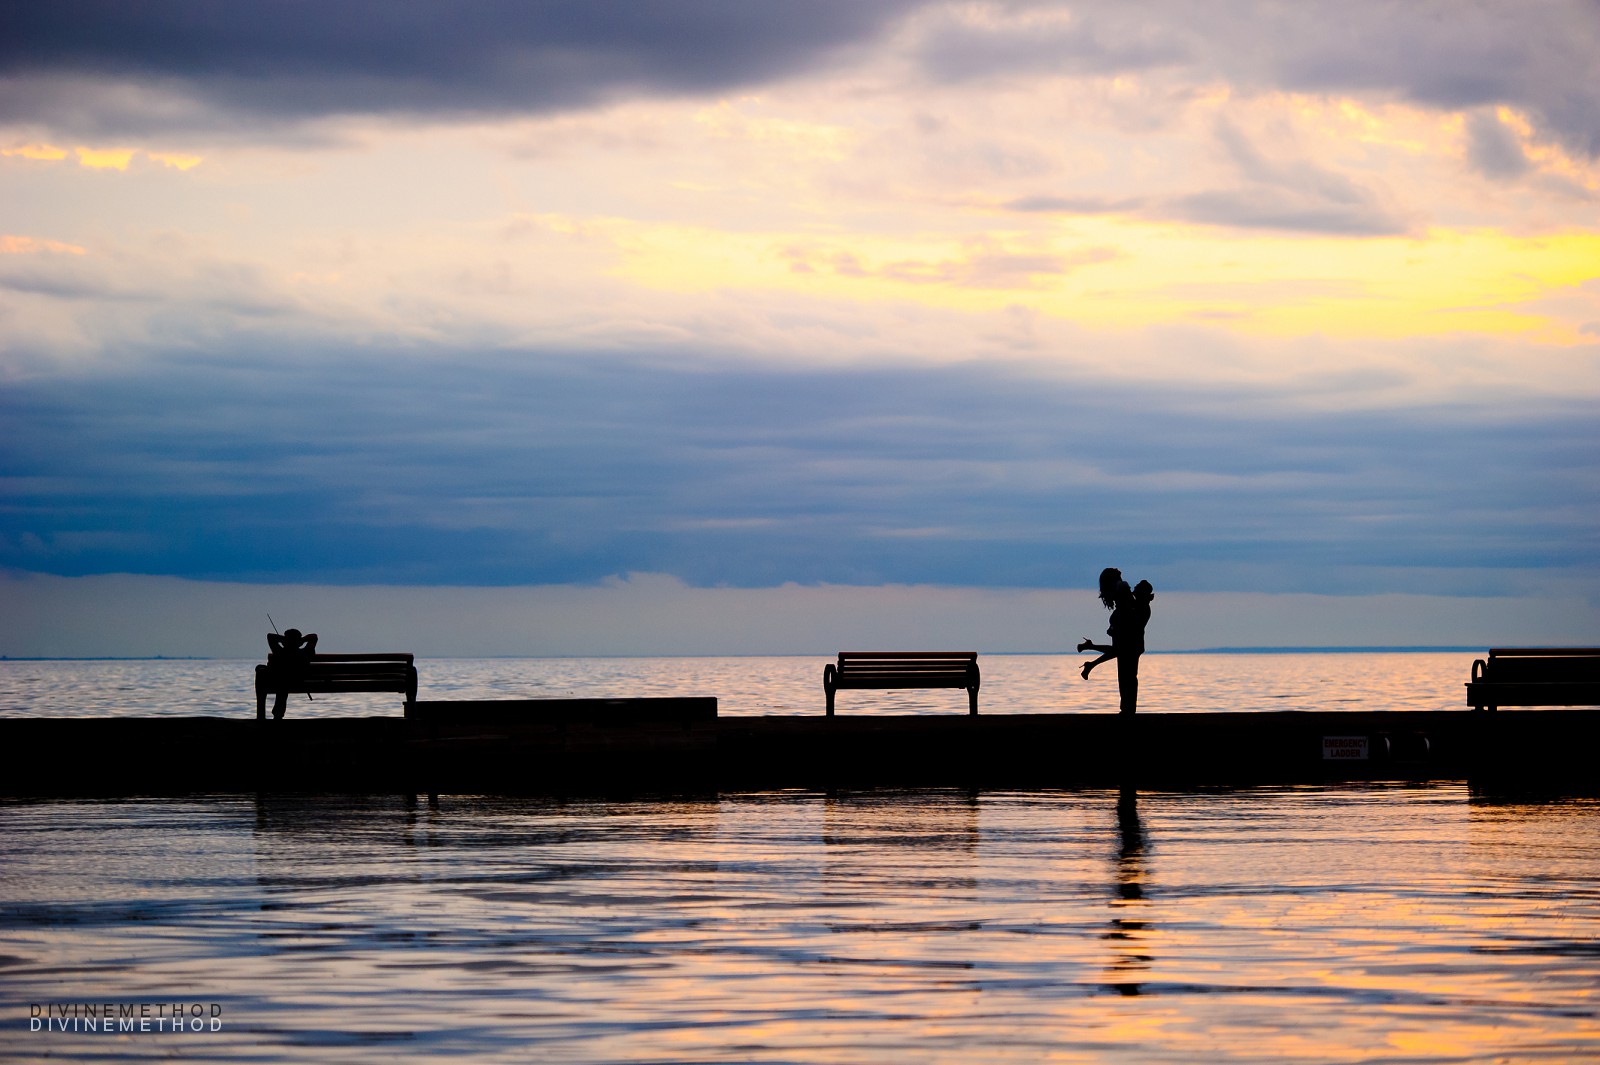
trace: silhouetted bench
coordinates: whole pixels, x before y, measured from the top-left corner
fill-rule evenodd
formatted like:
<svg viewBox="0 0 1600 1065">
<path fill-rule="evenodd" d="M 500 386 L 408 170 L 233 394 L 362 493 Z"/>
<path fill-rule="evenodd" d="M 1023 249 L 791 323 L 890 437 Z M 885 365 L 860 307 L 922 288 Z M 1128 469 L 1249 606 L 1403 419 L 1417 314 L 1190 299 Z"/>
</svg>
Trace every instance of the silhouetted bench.
<svg viewBox="0 0 1600 1065">
<path fill-rule="evenodd" d="M 405 695 L 407 704 L 415 702 L 418 680 L 411 653 L 344 654 L 315 654 L 309 657 L 284 660 L 273 652 L 265 665 L 257 665 L 255 675 L 258 720 L 265 718 L 266 699 L 269 694 L 290 693 L 396 692 Z"/>
<path fill-rule="evenodd" d="M 968 692 L 970 714 L 976 715 L 980 677 L 976 652 L 839 652 L 837 663 L 825 665 L 824 676 L 827 714 L 833 717 L 836 691 L 842 689 L 958 688 Z"/>
<path fill-rule="evenodd" d="M 1501 706 L 1600 705 L 1600 648 L 1496 648 L 1489 651 L 1488 658 L 1473 661 L 1471 681 L 1467 684 L 1467 703 L 1477 710 L 1495 710 Z"/>
</svg>

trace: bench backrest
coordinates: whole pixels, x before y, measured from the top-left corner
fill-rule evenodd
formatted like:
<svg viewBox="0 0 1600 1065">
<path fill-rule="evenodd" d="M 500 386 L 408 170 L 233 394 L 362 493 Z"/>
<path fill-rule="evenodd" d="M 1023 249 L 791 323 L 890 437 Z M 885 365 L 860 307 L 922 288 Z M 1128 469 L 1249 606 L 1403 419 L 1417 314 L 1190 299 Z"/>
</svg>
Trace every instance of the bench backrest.
<svg viewBox="0 0 1600 1065">
<path fill-rule="evenodd" d="M 1600 682 L 1600 649 L 1588 648 L 1491 648 L 1488 659 L 1481 665 L 1481 680 L 1497 683 L 1524 683 L 1590 681 Z M 1480 671 L 1475 668 L 1475 678 Z"/>
<path fill-rule="evenodd" d="M 310 656 L 285 656 L 272 652 L 268 655 L 267 664 L 268 668 L 299 670 L 305 669 L 386 670 L 403 670 L 413 664 L 414 655 L 409 653 L 377 653 L 355 654 L 346 653 L 314 654 Z"/>
<path fill-rule="evenodd" d="M 325 663 L 342 662 L 346 663 L 365 662 L 383 662 L 412 664 L 415 656 L 410 653 L 317 653 L 301 660 L 317 663 Z M 282 658 L 278 653 L 269 653 L 267 663 L 272 664 Z"/>
<path fill-rule="evenodd" d="M 839 652 L 837 669 L 840 675 L 856 677 L 871 675 L 889 677 L 900 675 L 911 676 L 928 676 L 939 675 L 964 676 L 975 668 L 977 652 Z"/>
<path fill-rule="evenodd" d="M 308 657 L 269 654 L 267 665 L 258 668 L 258 675 L 270 683 L 337 685 L 345 683 L 376 683 L 406 686 L 415 675 L 412 653 L 343 654 L 318 654 Z"/>
</svg>

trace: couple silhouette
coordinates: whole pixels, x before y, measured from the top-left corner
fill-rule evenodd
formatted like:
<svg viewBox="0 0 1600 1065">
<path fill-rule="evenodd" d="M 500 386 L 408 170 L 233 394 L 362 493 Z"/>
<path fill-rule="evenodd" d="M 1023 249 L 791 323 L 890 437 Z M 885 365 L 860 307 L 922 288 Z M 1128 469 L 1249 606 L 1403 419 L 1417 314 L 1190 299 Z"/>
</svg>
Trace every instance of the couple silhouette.
<svg viewBox="0 0 1600 1065">
<path fill-rule="evenodd" d="M 1136 711 L 1138 688 L 1138 661 L 1145 649 L 1145 630 L 1151 615 L 1151 602 L 1154 598 L 1153 585 L 1143 580 L 1131 589 L 1117 568 L 1106 568 L 1100 574 L 1098 595 L 1105 608 L 1112 611 L 1107 632 L 1111 639 L 1110 645 L 1097 644 L 1086 638 L 1078 644 L 1077 651 L 1099 651 L 1099 657 L 1084 664 L 1080 671 L 1086 681 L 1095 667 L 1111 659 L 1116 659 L 1121 713 L 1132 714 Z"/>
</svg>

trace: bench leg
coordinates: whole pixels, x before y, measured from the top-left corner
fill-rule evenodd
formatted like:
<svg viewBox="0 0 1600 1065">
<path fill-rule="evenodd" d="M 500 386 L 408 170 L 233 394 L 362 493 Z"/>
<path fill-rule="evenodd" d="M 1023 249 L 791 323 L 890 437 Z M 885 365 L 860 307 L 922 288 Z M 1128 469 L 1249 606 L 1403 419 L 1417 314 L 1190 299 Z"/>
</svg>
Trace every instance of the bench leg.
<svg viewBox="0 0 1600 1065">
<path fill-rule="evenodd" d="M 262 690 L 258 689 L 256 694 L 257 700 L 257 712 L 256 716 L 257 720 L 265 720 L 265 706 L 266 692 Z"/>
<path fill-rule="evenodd" d="M 976 716 L 978 712 L 977 705 L 978 695 L 978 691 L 974 689 L 968 689 L 969 701 L 969 715 Z"/>
</svg>

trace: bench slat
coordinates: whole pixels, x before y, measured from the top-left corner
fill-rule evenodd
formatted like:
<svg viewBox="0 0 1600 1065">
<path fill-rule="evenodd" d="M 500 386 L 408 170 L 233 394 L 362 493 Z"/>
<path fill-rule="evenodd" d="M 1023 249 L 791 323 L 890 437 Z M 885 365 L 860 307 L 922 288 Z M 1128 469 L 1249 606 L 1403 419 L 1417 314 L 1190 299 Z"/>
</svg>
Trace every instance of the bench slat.
<svg viewBox="0 0 1600 1065">
<path fill-rule="evenodd" d="M 920 684 L 931 686 L 967 686 L 972 683 L 971 673 L 944 673 L 848 674 L 836 674 L 835 687 L 852 687 L 859 688 L 885 685 L 906 686 L 916 686 Z"/>
<path fill-rule="evenodd" d="M 868 667 L 851 667 L 837 671 L 840 676 L 893 675 L 937 674 L 960 675 L 970 672 L 973 664 L 967 663 L 952 667 L 895 667 L 887 668 L 874 666 Z"/>
<path fill-rule="evenodd" d="M 841 661 L 876 658 L 887 659 L 953 659 L 976 660 L 977 652 L 930 652 L 893 651 L 889 652 L 839 652 L 838 656 Z"/>
</svg>

